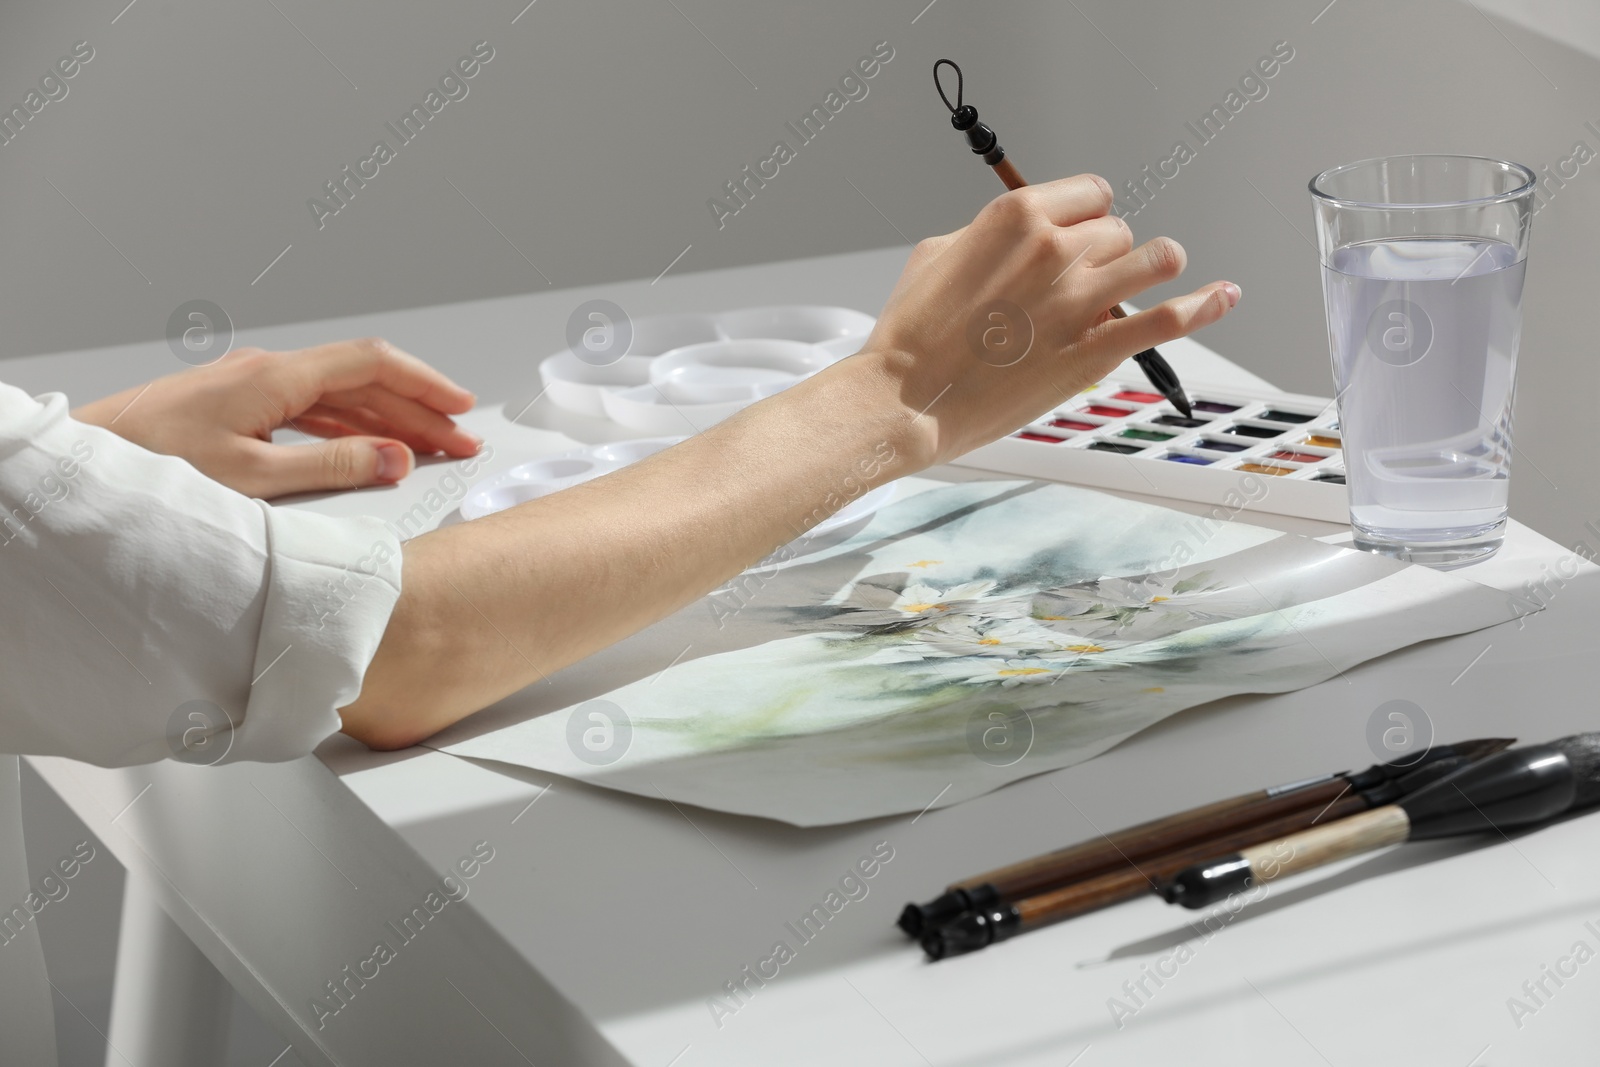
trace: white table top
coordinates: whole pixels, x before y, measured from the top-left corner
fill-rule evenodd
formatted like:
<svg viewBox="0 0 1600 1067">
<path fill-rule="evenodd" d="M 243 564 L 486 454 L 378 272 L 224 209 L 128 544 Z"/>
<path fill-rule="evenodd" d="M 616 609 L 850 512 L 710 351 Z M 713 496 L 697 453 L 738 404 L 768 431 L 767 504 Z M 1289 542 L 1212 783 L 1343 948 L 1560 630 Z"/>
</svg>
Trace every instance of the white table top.
<svg viewBox="0 0 1600 1067">
<path fill-rule="evenodd" d="M 1094 760 L 924 815 L 810 830 L 643 799 L 525 770 L 418 749 L 378 755 L 340 735 L 307 760 L 279 767 L 93 769 L 59 759 L 33 762 L 123 860 L 160 881 L 175 917 L 270 1022 L 307 1028 L 295 1049 L 305 1062 L 439 1062 L 428 1049 L 449 1047 L 458 1062 L 606 1062 L 591 1025 L 631 1063 L 657 1065 L 860 1063 L 965 1065 L 1210 1063 L 1342 1063 L 1547 1064 L 1591 1055 L 1597 1033 L 1589 967 L 1534 1001 L 1521 988 L 1583 941 L 1600 950 L 1600 892 L 1590 881 L 1600 819 L 1575 819 L 1509 840 L 1419 843 L 1285 883 L 1213 934 L 1192 914 L 1147 898 L 1040 931 L 970 957 L 931 964 L 891 925 L 901 906 L 969 873 L 1211 799 L 1376 759 L 1366 740 L 1369 716 L 1386 700 L 1407 699 L 1425 710 L 1441 740 L 1496 734 L 1542 741 L 1592 724 L 1590 646 L 1600 620 L 1600 571 L 1515 522 L 1502 555 L 1461 575 L 1516 591 L 1534 581 L 1548 609 L 1515 623 L 1406 649 L 1294 694 L 1227 699 L 1174 716 Z M 661 280 L 649 310 L 828 299 L 874 308 L 904 256 L 903 249 Z M 384 918 L 397 917 L 479 840 L 497 850 L 436 937 L 422 937 L 319 1031 L 307 1002 L 344 964 L 366 957 Z M 575 444 L 540 413 L 543 401 L 512 426 L 491 403 L 467 420 L 496 447 L 489 472 Z M 803 946 L 784 924 L 795 923 L 880 841 L 894 852 L 870 886 Z M 403 312 L 401 327 L 448 337 L 452 325 L 509 332 L 533 297 Z M 398 516 L 437 484 L 446 467 L 424 466 L 403 486 L 307 503 L 326 513 Z M 1165 349 L 1185 381 L 1257 389 L 1266 384 L 1194 343 Z M 799 950 L 775 978 L 715 1013 L 708 1002 L 782 940 Z M 1331 524 L 1253 515 L 1248 521 L 1338 539 Z M 531 394 L 535 361 L 519 352 L 522 385 L 499 394 L 517 411 Z M 821 295 L 843 279 L 871 301 Z M 965 480 L 976 473 L 947 467 L 931 475 Z M 738 273 L 740 293 L 727 297 L 725 275 Z M 1534 1009 L 1513 1018 L 1508 997 Z"/>
</svg>

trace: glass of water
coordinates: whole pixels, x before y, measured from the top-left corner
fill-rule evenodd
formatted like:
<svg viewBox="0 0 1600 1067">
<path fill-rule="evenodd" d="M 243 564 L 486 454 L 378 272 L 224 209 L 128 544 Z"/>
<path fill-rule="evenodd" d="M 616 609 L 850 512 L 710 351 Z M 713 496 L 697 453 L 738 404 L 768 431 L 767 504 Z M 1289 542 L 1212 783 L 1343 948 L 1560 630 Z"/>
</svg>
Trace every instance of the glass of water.
<svg viewBox="0 0 1600 1067">
<path fill-rule="evenodd" d="M 1407 155 L 1361 161 L 1327 170 L 1310 182 L 1319 241 L 1328 331 L 1356 547 L 1439 568 L 1463 566 L 1493 556 L 1503 541 L 1508 505 L 1512 410 L 1526 258 L 1534 204 L 1535 175 L 1521 164 L 1471 156 Z"/>
</svg>

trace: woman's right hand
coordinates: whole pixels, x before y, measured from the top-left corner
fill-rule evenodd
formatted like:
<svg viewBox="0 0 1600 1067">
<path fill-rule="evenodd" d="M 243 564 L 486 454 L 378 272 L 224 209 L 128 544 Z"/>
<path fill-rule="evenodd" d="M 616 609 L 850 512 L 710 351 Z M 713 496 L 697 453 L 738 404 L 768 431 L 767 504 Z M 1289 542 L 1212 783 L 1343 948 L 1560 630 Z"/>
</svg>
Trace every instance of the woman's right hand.
<svg viewBox="0 0 1600 1067">
<path fill-rule="evenodd" d="M 1109 213 L 1113 198 L 1111 185 L 1096 175 L 1081 175 L 1001 194 L 964 229 L 919 243 L 860 357 L 839 365 L 840 372 L 867 373 L 886 387 L 908 428 L 906 446 L 921 466 L 945 462 L 1011 432 L 1061 404 L 1138 352 L 1193 332 L 1220 319 L 1238 302 L 1240 289 L 1222 280 L 1121 319 L 1110 316 L 1110 307 L 1180 275 L 1187 259 L 1180 244 L 1160 236 L 1135 248 L 1128 224 Z"/>
</svg>

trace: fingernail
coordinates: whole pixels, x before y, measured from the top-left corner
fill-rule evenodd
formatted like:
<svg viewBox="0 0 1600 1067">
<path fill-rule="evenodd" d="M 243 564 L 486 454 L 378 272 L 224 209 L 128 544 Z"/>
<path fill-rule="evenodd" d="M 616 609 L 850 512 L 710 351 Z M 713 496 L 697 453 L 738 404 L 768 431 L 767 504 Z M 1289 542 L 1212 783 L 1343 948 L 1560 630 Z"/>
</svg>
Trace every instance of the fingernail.
<svg viewBox="0 0 1600 1067">
<path fill-rule="evenodd" d="M 1231 282 L 1225 282 L 1222 287 L 1227 297 L 1230 308 L 1236 306 L 1242 295 L 1240 287 Z"/>
<path fill-rule="evenodd" d="M 404 445 L 390 442 L 377 445 L 378 460 L 377 479 L 386 482 L 397 482 L 408 473 L 411 460 L 409 451 Z"/>
</svg>

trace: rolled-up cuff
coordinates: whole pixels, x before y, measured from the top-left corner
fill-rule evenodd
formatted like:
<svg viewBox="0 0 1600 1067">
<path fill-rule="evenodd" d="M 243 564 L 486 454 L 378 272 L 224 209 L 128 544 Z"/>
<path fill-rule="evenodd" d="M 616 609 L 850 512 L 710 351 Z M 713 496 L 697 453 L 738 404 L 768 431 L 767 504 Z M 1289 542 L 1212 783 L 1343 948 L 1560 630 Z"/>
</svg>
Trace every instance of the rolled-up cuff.
<svg viewBox="0 0 1600 1067">
<path fill-rule="evenodd" d="M 242 723 L 236 724 L 226 760 L 274 761 L 298 758 L 341 727 L 338 709 L 356 699 L 400 593 L 402 552 L 398 538 L 385 523 L 372 517 L 338 518 L 277 508 L 258 502 L 265 515 L 271 571 L 248 701 Z"/>
</svg>

